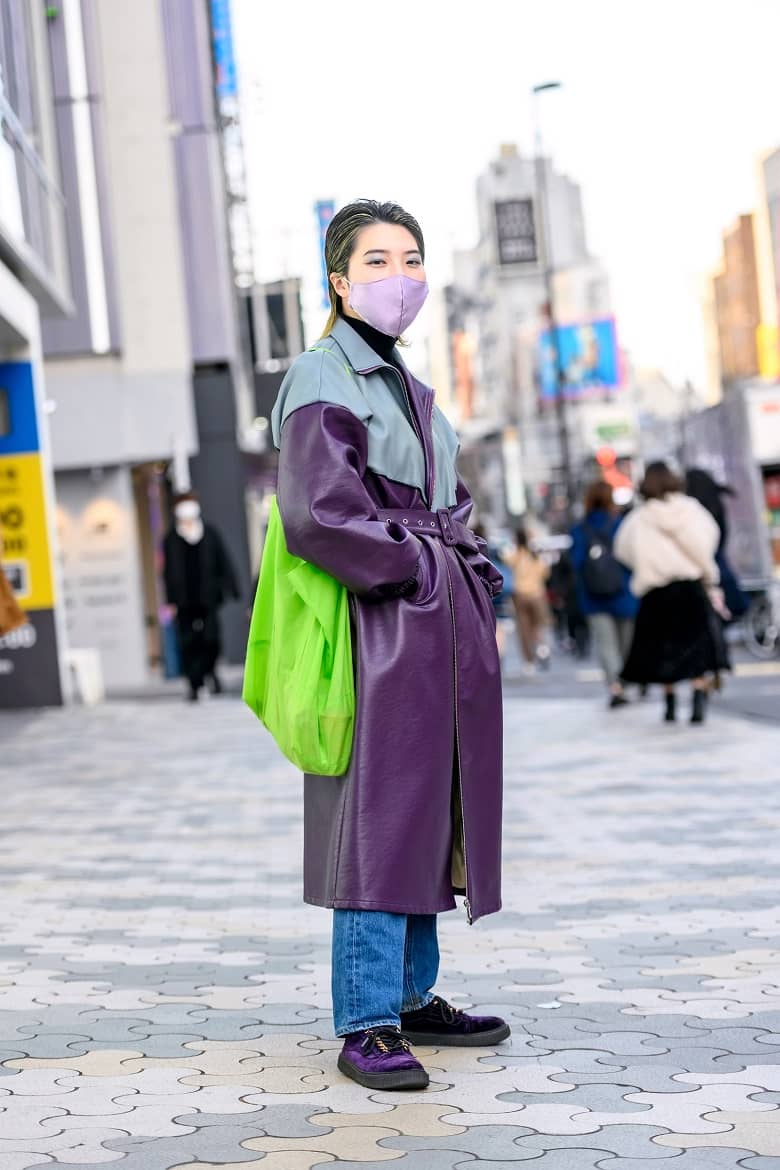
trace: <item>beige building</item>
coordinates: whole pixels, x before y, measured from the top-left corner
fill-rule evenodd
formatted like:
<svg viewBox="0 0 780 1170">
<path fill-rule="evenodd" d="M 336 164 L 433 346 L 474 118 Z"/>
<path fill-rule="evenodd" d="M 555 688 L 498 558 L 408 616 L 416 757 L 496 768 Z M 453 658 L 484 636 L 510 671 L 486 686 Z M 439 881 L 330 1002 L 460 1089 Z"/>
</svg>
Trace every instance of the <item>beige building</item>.
<svg viewBox="0 0 780 1170">
<path fill-rule="evenodd" d="M 762 378 L 774 381 L 780 380 L 780 309 L 779 305 L 780 279 L 780 147 L 759 160 L 757 171 L 758 198 L 755 214 L 755 227 L 757 271 L 761 312 L 761 319 L 758 335 L 759 367 Z"/>
<path fill-rule="evenodd" d="M 721 270 L 715 274 L 713 304 L 718 340 L 721 374 L 724 385 L 758 376 L 759 368 L 757 329 L 761 320 L 754 225 L 754 217 L 752 213 L 739 216 L 736 223 L 723 234 L 723 258 Z"/>
</svg>

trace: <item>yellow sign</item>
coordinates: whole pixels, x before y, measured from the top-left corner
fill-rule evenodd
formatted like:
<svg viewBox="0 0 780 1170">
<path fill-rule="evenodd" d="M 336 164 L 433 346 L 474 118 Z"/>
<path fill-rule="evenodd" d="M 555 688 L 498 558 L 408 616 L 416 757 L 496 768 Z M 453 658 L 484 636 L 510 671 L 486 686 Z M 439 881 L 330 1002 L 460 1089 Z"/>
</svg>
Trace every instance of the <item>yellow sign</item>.
<svg viewBox="0 0 780 1170">
<path fill-rule="evenodd" d="M 40 456 L 35 454 L 0 455 L 0 535 L 3 541 L 2 561 L 4 570 L 18 599 L 25 609 L 48 609 L 54 606 L 53 580 L 45 508 L 43 476 Z"/>
<path fill-rule="evenodd" d="M 780 380 L 780 341 L 778 327 L 773 325 L 762 324 L 757 327 L 756 333 L 758 352 L 760 377 L 773 381 Z"/>
</svg>

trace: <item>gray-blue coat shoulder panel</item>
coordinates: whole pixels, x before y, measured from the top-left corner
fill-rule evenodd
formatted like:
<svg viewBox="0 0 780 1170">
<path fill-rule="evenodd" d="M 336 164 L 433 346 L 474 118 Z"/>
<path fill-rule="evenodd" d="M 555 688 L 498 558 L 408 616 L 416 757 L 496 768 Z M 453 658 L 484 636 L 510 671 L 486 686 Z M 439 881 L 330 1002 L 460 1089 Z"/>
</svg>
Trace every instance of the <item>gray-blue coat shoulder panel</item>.
<svg viewBox="0 0 780 1170">
<path fill-rule="evenodd" d="M 336 343 L 327 338 L 297 357 L 282 382 L 272 413 L 272 435 L 275 448 L 280 448 L 282 426 L 293 411 L 317 401 L 321 401 L 345 407 L 367 423 L 371 413 L 366 402 L 361 398 L 355 375 Z"/>
<path fill-rule="evenodd" d="M 296 410 L 316 402 L 324 402 L 343 407 L 361 419 L 367 429 L 367 463 L 372 472 L 425 492 L 425 462 L 422 448 L 407 411 L 401 378 L 396 371 L 377 360 L 379 368 L 362 374 L 353 369 L 336 340 L 330 337 L 322 340 L 295 360 L 282 383 L 272 414 L 272 432 L 274 445 L 279 449 L 285 420 Z M 458 448 L 457 435 L 440 410 L 435 406 L 432 421 L 435 467 L 435 486 L 433 508 L 454 506 L 456 501 L 457 477 L 454 463 Z"/>
</svg>

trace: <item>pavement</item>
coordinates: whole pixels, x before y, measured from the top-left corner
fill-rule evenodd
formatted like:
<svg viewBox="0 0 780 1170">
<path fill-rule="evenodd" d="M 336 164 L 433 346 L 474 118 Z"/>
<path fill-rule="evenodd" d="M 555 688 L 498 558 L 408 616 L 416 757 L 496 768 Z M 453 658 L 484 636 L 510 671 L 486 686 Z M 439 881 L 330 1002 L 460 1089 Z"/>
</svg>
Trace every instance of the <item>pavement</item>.
<svg viewBox="0 0 780 1170">
<path fill-rule="evenodd" d="M 738 641 L 729 647 L 733 670 L 722 675 L 722 691 L 713 698 L 715 710 L 780 724 L 780 657 L 765 661 L 755 660 Z M 549 670 L 537 673 L 532 679 L 524 678 L 514 635 L 513 623 L 506 623 L 505 687 L 506 693 L 554 699 L 591 697 L 604 692 L 603 676 L 593 657 L 578 661 L 556 649 L 551 657 Z M 660 690 L 656 687 L 651 693 L 651 701 L 660 702 Z M 681 698 L 687 688 L 680 686 L 679 693 Z M 629 693 L 636 699 L 636 690 L 632 688 Z"/>
<path fill-rule="evenodd" d="M 342 1161 L 354 1170 L 393 1161 L 402 1170 L 507 1170 L 526 1161 L 548 1170 L 727 1170 L 775 1170 L 780 1164 L 780 727 L 733 715 L 718 705 L 706 726 L 662 725 L 656 699 L 607 714 L 599 685 L 582 682 L 567 696 L 544 694 L 545 681 L 510 679 L 506 704 L 505 909 L 469 928 L 462 910 L 441 916 L 442 976 L 437 990 L 460 1006 L 507 1017 L 512 1039 L 494 1049 L 417 1049 L 433 1081 L 425 1093 L 391 1094 L 364 1090 L 338 1073 L 329 1004 L 329 913 L 301 904 L 301 781 L 248 710 L 230 695 L 195 705 L 163 698 L 0 717 L 0 883 L 0 1168 L 6 1170 L 56 1164 L 83 1167 L 115 1162 L 127 1170 L 233 1168 L 300 1170 Z"/>
</svg>

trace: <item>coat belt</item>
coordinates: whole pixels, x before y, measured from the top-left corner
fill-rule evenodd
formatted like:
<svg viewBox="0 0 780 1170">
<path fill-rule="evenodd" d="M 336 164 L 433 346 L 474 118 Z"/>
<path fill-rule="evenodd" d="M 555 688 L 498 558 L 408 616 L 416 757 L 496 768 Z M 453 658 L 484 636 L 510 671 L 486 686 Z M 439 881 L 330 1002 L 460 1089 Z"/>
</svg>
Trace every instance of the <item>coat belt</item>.
<svg viewBox="0 0 780 1170">
<path fill-rule="evenodd" d="M 378 520 L 388 524 L 396 523 L 408 528 L 417 535 L 433 536 L 442 539 L 445 544 L 450 546 L 461 545 L 475 551 L 479 549 L 475 535 L 464 523 L 451 517 L 449 509 L 443 508 L 436 511 L 429 511 L 422 509 L 377 509 Z"/>
</svg>

